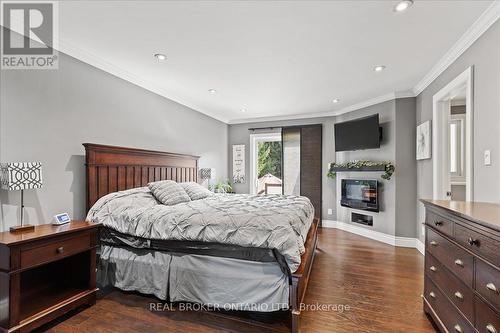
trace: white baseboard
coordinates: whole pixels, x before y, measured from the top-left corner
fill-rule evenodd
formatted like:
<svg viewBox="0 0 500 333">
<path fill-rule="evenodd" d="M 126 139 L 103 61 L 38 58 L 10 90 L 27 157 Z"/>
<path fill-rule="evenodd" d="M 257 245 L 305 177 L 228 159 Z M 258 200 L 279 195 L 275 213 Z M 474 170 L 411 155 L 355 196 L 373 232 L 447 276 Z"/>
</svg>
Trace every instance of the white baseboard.
<svg viewBox="0 0 500 333">
<path fill-rule="evenodd" d="M 416 238 L 402 237 L 395 236 L 395 245 L 396 246 L 400 247 L 417 248 L 417 244 L 416 243 L 417 239 Z M 393 237 L 394 237 L 394 236 L 390 236 Z"/>
<path fill-rule="evenodd" d="M 385 243 L 393 246 L 413 248 L 417 249 L 421 254 L 424 254 L 424 244 L 420 240 L 416 238 L 402 237 L 395 236 L 387 234 L 377 231 L 368 229 L 348 223 L 339 221 L 327 220 L 322 220 L 322 226 L 328 228 L 334 228 L 338 229 L 359 235 L 367 238 Z"/>
<path fill-rule="evenodd" d="M 424 243 L 417 238 L 416 241 L 416 247 L 419 252 L 423 255 L 425 255 L 425 247 Z"/>
<path fill-rule="evenodd" d="M 336 221 L 330 220 L 322 220 L 322 227 L 331 228 L 336 228 Z"/>
</svg>

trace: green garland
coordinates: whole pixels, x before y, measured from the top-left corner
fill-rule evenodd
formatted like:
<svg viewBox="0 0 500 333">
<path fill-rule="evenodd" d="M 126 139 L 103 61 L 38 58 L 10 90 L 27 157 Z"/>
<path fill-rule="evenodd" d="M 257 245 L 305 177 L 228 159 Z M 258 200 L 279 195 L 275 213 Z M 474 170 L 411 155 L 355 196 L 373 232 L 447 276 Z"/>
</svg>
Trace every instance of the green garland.
<svg viewBox="0 0 500 333">
<path fill-rule="evenodd" d="M 383 179 L 390 180 L 395 170 L 395 165 L 391 162 L 386 162 L 384 161 L 380 162 L 372 161 L 363 160 L 359 161 L 351 161 L 343 163 L 330 163 L 328 172 L 327 176 L 330 178 L 335 179 L 336 175 L 336 171 L 333 170 L 333 168 L 359 169 L 365 167 L 383 166 L 385 173 L 381 176 Z"/>
</svg>

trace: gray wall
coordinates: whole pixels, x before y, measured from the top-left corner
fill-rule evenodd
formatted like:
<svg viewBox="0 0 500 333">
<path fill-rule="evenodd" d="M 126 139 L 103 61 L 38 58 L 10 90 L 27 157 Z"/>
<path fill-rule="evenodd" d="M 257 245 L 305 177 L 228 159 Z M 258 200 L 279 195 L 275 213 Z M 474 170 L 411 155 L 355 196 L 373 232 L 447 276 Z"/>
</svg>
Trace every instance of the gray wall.
<svg viewBox="0 0 500 333">
<path fill-rule="evenodd" d="M 26 221 L 33 224 L 49 222 L 54 214 L 67 211 L 73 218 L 83 218 L 85 214 L 85 183 L 83 142 L 89 142 L 142 148 L 200 155 L 200 167 L 213 167 L 221 178 L 227 178 L 227 125 L 179 104 L 134 85 L 66 55 L 60 53 L 59 70 L 0 70 L 1 99 L 0 106 L 0 158 L 1 162 L 14 161 L 39 161 L 43 163 L 44 189 L 25 191 Z M 0 227 L 5 230 L 19 221 L 19 193 L 0 190 Z"/>
<path fill-rule="evenodd" d="M 319 123 L 323 124 L 323 215 L 323 219 L 350 222 L 350 209 L 338 206 L 338 186 L 342 177 L 371 178 L 378 178 L 383 184 L 383 211 L 375 215 L 374 226 L 368 228 L 393 235 L 409 237 L 415 237 L 416 195 L 415 138 L 415 98 L 409 98 L 389 101 L 358 110 L 336 117 L 331 117 L 285 121 L 261 122 L 229 125 L 228 139 L 229 145 L 228 150 L 229 162 L 228 167 L 229 175 L 232 175 L 232 144 L 246 144 L 246 161 L 247 179 L 250 168 L 249 140 L 251 132 L 247 129 L 258 127 L 272 127 L 302 125 Z M 379 112 L 381 124 L 384 130 L 384 138 L 380 149 L 335 153 L 334 144 L 334 123 L 370 115 Z M 388 182 L 380 179 L 380 174 L 368 173 L 341 173 L 334 181 L 326 176 L 329 162 L 353 160 L 357 159 L 385 160 L 395 162 L 397 167 L 394 177 Z M 233 187 L 237 193 L 249 193 L 249 182 L 245 184 L 237 184 Z M 326 214 L 329 208 L 333 209 L 333 215 Z M 402 194 L 402 198 L 397 199 L 397 193 Z M 396 131 L 396 124 L 402 128 Z M 400 170 L 398 162 L 403 166 Z"/>
<path fill-rule="evenodd" d="M 473 102 L 474 108 L 474 131 L 473 135 L 474 141 L 474 201 L 480 201 L 500 203 L 500 169 L 499 164 L 500 152 L 500 21 L 498 21 L 487 31 L 467 50 L 417 97 L 417 123 L 419 124 L 432 119 L 432 96 L 470 66 L 474 68 L 473 88 L 474 92 Z M 417 182 L 418 198 L 432 198 L 432 159 L 417 162 Z M 419 203 L 417 227 L 419 238 L 423 240 L 420 224 L 425 218 L 423 206 Z M 492 166 L 484 166 L 483 161 L 483 152 L 490 149 Z"/>
<path fill-rule="evenodd" d="M 388 234 L 395 235 L 396 183 L 397 174 L 388 181 L 380 178 L 381 173 L 377 172 L 342 172 L 337 174 L 336 181 L 336 189 L 338 196 L 338 200 L 340 200 L 341 190 L 340 192 L 341 179 L 345 178 L 368 179 L 377 179 L 380 185 L 379 194 L 381 209 L 379 213 L 374 213 L 355 210 L 341 206 L 337 201 L 337 220 L 344 222 L 351 222 L 351 212 L 356 212 L 368 215 L 373 216 L 373 227 L 368 227 L 358 224 L 354 225 Z M 353 151 L 340 152 L 336 153 L 337 162 L 345 162 L 354 160 L 395 161 L 395 152 L 396 148 L 395 135 L 395 124 L 396 104 L 395 100 L 391 100 L 339 116 L 335 121 L 342 122 L 378 113 L 380 124 L 383 129 L 383 139 L 379 149 L 372 149 Z"/>
<path fill-rule="evenodd" d="M 415 203 L 417 196 L 416 138 L 416 98 L 396 99 L 396 107 L 395 142 L 396 146 L 395 153 L 396 154 L 395 163 L 397 167 L 395 180 L 396 186 L 396 226 L 396 236 L 409 237 L 416 237 L 416 231 L 413 229 L 417 219 L 417 207 Z"/>
</svg>

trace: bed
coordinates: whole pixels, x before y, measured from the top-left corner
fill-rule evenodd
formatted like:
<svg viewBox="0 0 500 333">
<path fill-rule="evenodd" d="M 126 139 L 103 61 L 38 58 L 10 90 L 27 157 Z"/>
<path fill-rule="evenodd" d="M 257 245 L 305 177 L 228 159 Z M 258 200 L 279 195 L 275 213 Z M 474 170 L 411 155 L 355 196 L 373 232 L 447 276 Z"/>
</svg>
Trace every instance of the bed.
<svg viewBox="0 0 500 333">
<path fill-rule="evenodd" d="M 90 219 L 103 224 L 101 235 L 101 260 L 98 278 L 101 284 L 153 295 L 168 302 L 190 302 L 209 305 L 217 308 L 223 304 L 231 310 L 265 311 L 290 310 L 292 332 L 299 331 L 300 305 L 305 294 L 317 243 L 318 221 L 308 209 L 308 200 L 300 197 L 229 195 L 217 195 L 204 199 L 176 205 L 172 208 L 157 204 L 146 184 L 168 179 L 178 182 L 196 182 L 198 175 L 198 156 L 93 144 L 84 144 L 86 150 L 87 204 Z M 122 222 L 124 215 L 128 219 L 126 224 Z M 130 221 L 138 222 L 131 228 Z"/>
</svg>

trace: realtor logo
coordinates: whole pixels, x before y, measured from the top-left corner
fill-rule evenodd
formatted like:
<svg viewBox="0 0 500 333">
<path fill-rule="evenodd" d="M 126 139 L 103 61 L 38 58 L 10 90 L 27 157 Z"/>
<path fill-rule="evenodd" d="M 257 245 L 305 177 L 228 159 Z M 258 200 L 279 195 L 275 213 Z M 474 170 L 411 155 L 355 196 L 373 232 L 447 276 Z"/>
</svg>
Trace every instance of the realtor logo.
<svg viewBox="0 0 500 333">
<path fill-rule="evenodd" d="M 39 1 L 35 2 L 21 1 L 1 1 L 1 23 L 2 27 L 1 50 L 1 58 L 0 65 L 1 69 L 58 69 L 58 64 L 57 44 L 58 40 L 58 3 L 54 1 Z"/>
</svg>

